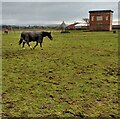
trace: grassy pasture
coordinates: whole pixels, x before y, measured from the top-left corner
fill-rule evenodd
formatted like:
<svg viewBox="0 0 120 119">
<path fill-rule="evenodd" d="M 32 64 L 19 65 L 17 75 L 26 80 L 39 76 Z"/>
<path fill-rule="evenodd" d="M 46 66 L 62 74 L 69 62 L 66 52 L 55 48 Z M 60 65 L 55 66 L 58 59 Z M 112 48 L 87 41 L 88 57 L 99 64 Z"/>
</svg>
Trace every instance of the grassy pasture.
<svg viewBox="0 0 120 119">
<path fill-rule="evenodd" d="M 2 37 L 2 88 L 3 110 L 3 117 L 52 117 L 56 116 L 61 117 L 118 117 L 118 66 L 118 33 L 114 34 L 111 32 L 91 32 L 73 31 L 69 34 L 60 34 L 60 32 L 54 32 L 52 33 L 54 38 L 52 42 L 47 38 L 44 39 L 43 46 L 43 51 L 39 46 L 34 50 L 30 50 L 26 44 L 24 51 L 18 44 L 20 34 L 19 32 L 11 33 L 7 35 L 3 34 Z M 30 45 L 34 46 L 35 42 Z"/>
</svg>

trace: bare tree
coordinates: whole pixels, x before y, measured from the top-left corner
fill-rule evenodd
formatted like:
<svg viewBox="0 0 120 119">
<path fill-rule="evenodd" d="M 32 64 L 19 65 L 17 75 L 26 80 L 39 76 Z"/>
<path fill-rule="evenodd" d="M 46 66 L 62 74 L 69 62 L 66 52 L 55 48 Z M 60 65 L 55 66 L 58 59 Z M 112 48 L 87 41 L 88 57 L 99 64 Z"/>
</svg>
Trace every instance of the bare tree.
<svg viewBox="0 0 120 119">
<path fill-rule="evenodd" d="M 84 20 L 86 24 L 88 29 L 89 25 L 89 19 L 87 18 L 83 18 L 83 22 Z"/>
</svg>

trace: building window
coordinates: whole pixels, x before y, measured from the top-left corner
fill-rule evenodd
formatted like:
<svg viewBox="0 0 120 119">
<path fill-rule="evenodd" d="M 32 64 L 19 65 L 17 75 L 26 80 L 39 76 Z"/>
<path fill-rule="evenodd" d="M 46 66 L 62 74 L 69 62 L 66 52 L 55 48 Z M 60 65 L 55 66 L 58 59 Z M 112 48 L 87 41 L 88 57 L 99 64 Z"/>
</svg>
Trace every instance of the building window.
<svg viewBox="0 0 120 119">
<path fill-rule="evenodd" d="M 106 21 L 108 21 L 109 17 L 110 16 L 106 16 Z"/>
<path fill-rule="evenodd" d="M 97 17 L 97 21 L 102 21 L 103 20 L 103 16 L 97 16 L 96 19 Z"/>
<path fill-rule="evenodd" d="M 94 21 L 94 16 L 92 16 L 91 19 L 91 21 Z"/>
</svg>

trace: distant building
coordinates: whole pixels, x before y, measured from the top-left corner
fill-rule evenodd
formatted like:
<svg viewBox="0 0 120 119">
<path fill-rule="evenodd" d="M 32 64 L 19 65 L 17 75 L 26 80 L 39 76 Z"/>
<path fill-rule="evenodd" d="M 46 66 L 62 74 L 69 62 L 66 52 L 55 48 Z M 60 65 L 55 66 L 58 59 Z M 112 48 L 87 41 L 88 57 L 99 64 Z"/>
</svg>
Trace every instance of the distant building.
<svg viewBox="0 0 120 119">
<path fill-rule="evenodd" d="M 112 29 L 112 21 L 113 11 L 111 10 L 100 10 L 96 11 L 89 11 L 89 30 L 91 31 L 95 31 L 93 30 L 98 31 L 103 31 L 101 30 L 111 31 Z"/>
<path fill-rule="evenodd" d="M 83 22 L 83 23 L 76 24 L 75 27 L 76 30 L 87 30 L 87 26 L 86 23 Z"/>
<path fill-rule="evenodd" d="M 67 29 L 74 30 L 76 29 L 75 25 L 79 24 L 78 23 L 74 23 L 69 25 L 68 24 Z"/>
<path fill-rule="evenodd" d="M 80 29 L 78 30 L 83 29 L 87 29 L 87 27 L 86 23 L 83 21 L 79 22 L 76 22 L 67 26 L 66 28 L 70 30 L 77 30 Z"/>
<path fill-rule="evenodd" d="M 120 25 L 112 25 L 112 29 L 120 29 Z"/>
</svg>

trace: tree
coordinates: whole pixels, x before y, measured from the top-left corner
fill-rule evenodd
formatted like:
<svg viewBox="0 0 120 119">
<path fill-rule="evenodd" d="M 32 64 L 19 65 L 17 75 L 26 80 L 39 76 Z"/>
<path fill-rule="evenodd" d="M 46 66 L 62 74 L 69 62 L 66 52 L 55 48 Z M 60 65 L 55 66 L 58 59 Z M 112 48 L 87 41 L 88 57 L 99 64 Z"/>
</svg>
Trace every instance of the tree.
<svg viewBox="0 0 120 119">
<path fill-rule="evenodd" d="M 89 19 L 87 18 L 83 18 L 83 22 L 84 20 L 86 24 L 88 29 L 89 25 Z"/>
</svg>

